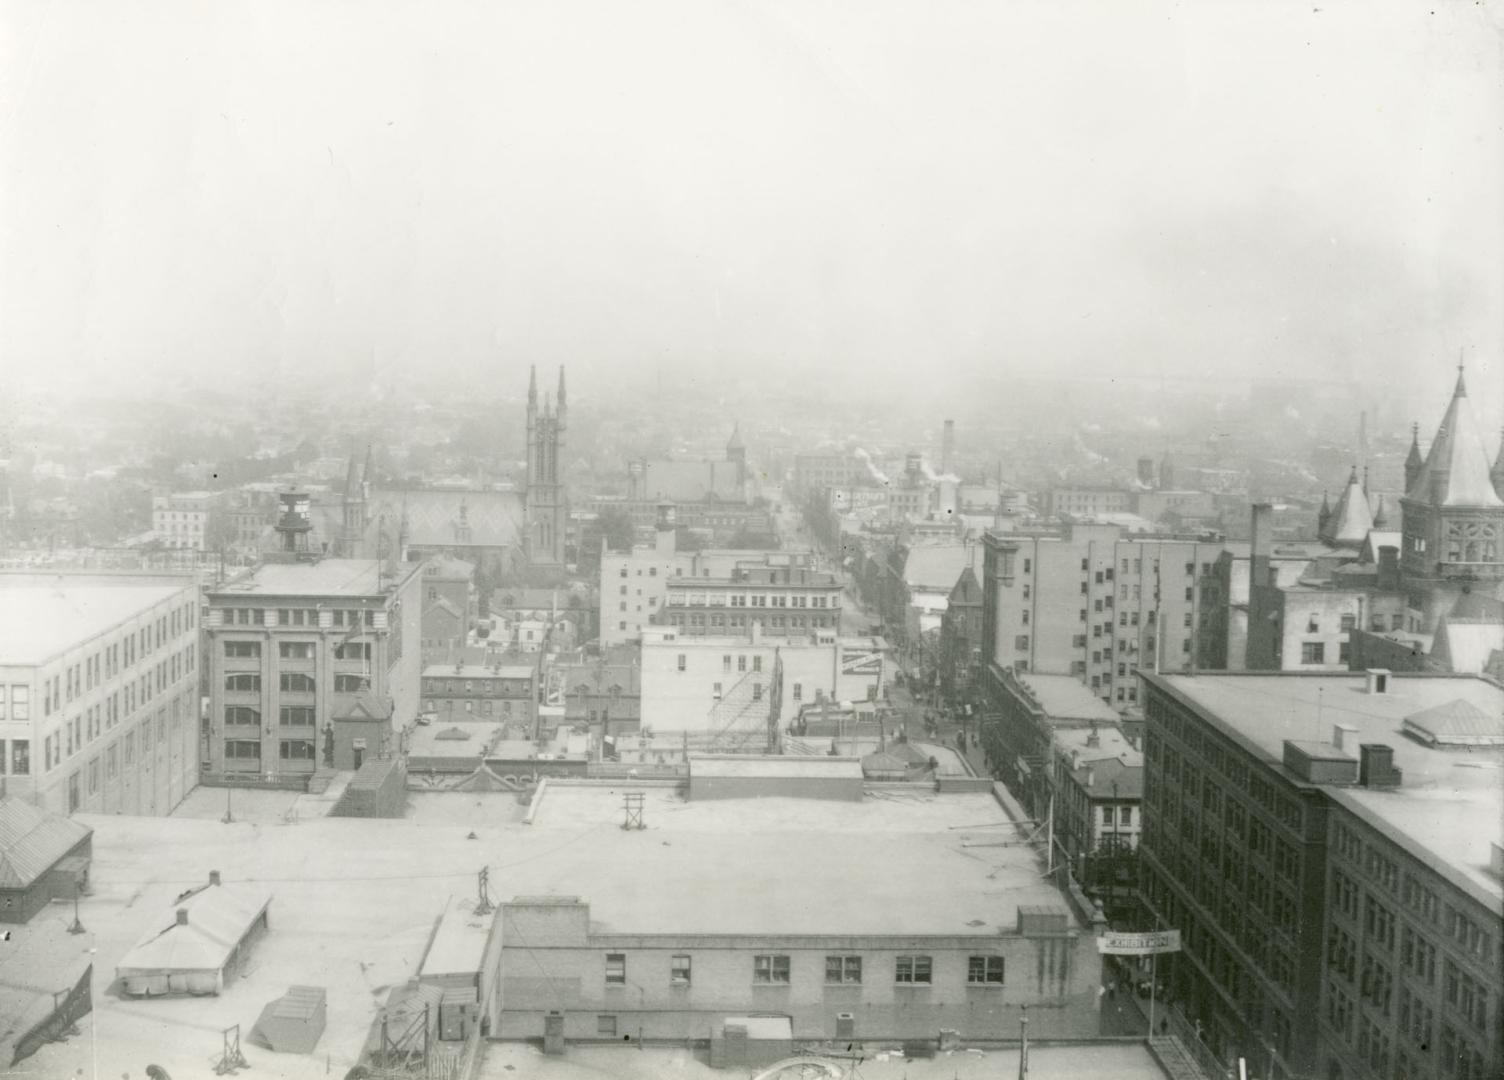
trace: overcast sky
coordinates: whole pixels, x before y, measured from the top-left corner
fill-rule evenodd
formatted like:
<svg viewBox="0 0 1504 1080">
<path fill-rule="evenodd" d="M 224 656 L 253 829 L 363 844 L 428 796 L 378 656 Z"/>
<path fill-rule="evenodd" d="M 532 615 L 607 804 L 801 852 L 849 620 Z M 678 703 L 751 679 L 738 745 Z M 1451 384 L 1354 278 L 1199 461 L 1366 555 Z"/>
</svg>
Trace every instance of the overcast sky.
<svg viewBox="0 0 1504 1080">
<path fill-rule="evenodd" d="M 580 392 L 604 371 L 666 367 L 677 378 L 717 378 L 729 363 L 796 375 L 843 369 L 944 383 L 980 369 L 1190 377 L 1250 373 L 1343 379 L 1367 373 L 1438 408 L 1464 348 L 1485 423 L 1504 413 L 1504 107 L 1499 6 L 1491 3 L 1198 3 L 756 0 L 538 0 L 534 3 L 364 0 L 4 2 L 0 40 L 0 359 L 10 370 L 89 378 L 94 372 L 216 364 L 293 374 L 311 365 L 406 366 L 513 381 L 528 363 L 569 362 Z"/>
</svg>

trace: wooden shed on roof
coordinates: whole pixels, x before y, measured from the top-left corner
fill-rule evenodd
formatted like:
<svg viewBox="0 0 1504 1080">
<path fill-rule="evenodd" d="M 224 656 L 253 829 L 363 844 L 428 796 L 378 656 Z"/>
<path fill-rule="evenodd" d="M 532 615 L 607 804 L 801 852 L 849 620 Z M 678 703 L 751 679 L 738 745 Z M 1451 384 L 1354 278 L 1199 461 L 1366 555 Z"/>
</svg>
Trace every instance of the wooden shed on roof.
<svg viewBox="0 0 1504 1080">
<path fill-rule="evenodd" d="M 86 886 L 92 843 L 92 829 L 69 818 L 44 811 L 18 798 L 0 798 L 0 923 L 24 923 L 54 898 L 69 899 Z"/>
<path fill-rule="evenodd" d="M 174 920 L 163 928 L 154 929 L 123 957 L 116 970 L 122 992 L 134 996 L 156 996 L 185 993 L 199 995 L 219 994 L 237 971 L 254 939 L 268 927 L 268 911 L 272 896 L 270 891 L 254 884 L 222 884 L 217 871 L 211 874 L 209 883 L 178 899 Z"/>
</svg>

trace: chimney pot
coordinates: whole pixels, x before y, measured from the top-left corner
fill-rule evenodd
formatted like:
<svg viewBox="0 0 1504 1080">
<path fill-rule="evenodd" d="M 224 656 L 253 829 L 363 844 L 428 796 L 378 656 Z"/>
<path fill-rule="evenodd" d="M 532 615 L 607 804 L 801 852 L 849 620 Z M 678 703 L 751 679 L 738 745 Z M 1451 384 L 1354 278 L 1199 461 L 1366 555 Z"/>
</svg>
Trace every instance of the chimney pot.
<svg viewBox="0 0 1504 1080">
<path fill-rule="evenodd" d="M 219 870 L 212 870 L 209 874 L 209 883 L 214 886 L 218 886 L 221 885 L 221 875 Z"/>
<path fill-rule="evenodd" d="M 186 908 L 178 908 L 176 912 L 176 925 L 187 926 L 189 921 L 188 912 Z"/>
</svg>

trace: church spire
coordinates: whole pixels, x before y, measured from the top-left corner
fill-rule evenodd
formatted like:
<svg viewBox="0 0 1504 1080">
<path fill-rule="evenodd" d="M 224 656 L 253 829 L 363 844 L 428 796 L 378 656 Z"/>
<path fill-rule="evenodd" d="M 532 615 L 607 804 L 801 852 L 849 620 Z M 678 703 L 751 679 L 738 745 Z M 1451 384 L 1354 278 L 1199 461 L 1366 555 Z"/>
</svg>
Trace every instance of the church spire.
<svg viewBox="0 0 1504 1080">
<path fill-rule="evenodd" d="M 561 365 L 559 371 L 557 398 L 558 404 L 561 411 L 567 407 L 565 368 Z"/>
<path fill-rule="evenodd" d="M 1318 536 L 1325 536 L 1332 513 L 1332 509 L 1329 499 L 1329 493 L 1324 490 L 1322 503 L 1318 513 Z"/>
<path fill-rule="evenodd" d="M 530 378 L 528 394 L 528 406 L 530 410 L 536 409 L 538 401 L 536 369 L 534 364 L 530 369 Z"/>
</svg>

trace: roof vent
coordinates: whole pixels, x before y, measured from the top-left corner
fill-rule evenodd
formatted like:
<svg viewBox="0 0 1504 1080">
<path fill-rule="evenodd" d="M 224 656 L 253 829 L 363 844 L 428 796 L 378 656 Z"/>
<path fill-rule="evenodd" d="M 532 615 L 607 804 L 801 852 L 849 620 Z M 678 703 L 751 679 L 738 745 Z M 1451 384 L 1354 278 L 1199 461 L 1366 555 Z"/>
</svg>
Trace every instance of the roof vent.
<svg viewBox="0 0 1504 1080">
<path fill-rule="evenodd" d="M 188 925 L 189 919 L 189 914 L 187 908 L 178 908 L 176 912 L 176 925 L 183 926 Z"/>
<path fill-rule="evenodd" d="M 1393 748 L 1385 744 L 1364 743 L 1360 745 L 1359 781 L 1362 786 L 1370 788 L 1391 788 L 1400 786 L 1403 771 L 1393 766 Z"/>
<path fill-rule="evenodd" d="M 1388 692 L 1389 682 L 1392 673 L 1386 669 L 1367 669 L 1365 673 L 1366 678 L 1365 685 L 1365 692 L 1371 694 L 1384 694 Z"/>
</svg>

